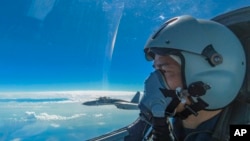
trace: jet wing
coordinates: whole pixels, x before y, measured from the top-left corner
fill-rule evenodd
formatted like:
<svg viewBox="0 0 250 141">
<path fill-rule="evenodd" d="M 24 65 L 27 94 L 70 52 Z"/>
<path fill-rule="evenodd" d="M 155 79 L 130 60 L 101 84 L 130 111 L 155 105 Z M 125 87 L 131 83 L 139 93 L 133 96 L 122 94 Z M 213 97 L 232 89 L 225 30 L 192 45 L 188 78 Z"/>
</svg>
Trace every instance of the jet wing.
<svg viewBox="0 0 250 141">
<path fill-rule="evenodd" d="M 118 109 L 122 109 L 133 110 L 138 110 L 138 104 L 137 103 L 123 102 L 116 102 L 115 105 Z"/>
</svg>

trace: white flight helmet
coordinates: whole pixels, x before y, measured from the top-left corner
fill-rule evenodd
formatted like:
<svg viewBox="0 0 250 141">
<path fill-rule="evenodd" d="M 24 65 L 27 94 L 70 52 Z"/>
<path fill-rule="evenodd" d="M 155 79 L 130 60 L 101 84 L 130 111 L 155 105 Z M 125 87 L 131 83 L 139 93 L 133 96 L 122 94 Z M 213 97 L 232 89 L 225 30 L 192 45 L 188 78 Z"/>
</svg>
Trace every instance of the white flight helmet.
<svg viewBox="0 0 250 141">
<path fill-rule="evenodd" d="M 245 74 L 246 64 L 245 54 L 242 45 L 236 36 L 226 27 L 216 22 L 208 20 L 196 19 L 187 15 L 176 17 L 165 22 L 162 26 L 154 35 L 150 37 L 146 44 L 144 49 L 147 60 L 153 60 L 154 54 L 174 54 L 180 56 L 183 73 L 183 82 L 191 97 L 195 102 L 197 97 L 200 98 L 208 104 L 205 110 L 214 110 L 223 108 L 232 102 L 236 97 L 242 85 Z"/>
</svg>

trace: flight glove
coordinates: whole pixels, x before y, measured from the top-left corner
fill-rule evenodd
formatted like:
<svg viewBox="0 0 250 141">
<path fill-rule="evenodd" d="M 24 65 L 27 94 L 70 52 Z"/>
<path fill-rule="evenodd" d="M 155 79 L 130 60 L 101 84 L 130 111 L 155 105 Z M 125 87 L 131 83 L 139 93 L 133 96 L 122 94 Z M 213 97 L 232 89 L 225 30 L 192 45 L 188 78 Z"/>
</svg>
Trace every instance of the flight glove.
<svg viewBox="0 0 250 141">
<path fill-rule="evenodd" d="M 144 94 L 139 104 L 139 109 L 140 107 L 141 112 L 144 112 L 152 114 L 153 117 L 165 117 L 165 111 L 171 102 L 173 98 L 164 96 L 162 90 L 168 89 L 167 83 L 166 82 L 164 76 L 160 70 L 155 70 L 155 71 L 151 73 L 149 77 L 145 80 L 144 85 Z"/>
<path fill-rule="evenodd" d="M 172 141 L 173 139 L 170 132 L 169 127 L 169 123 L 167 123 L 167 116 L 171 115 L 170 113 L 166 114 L 166 110 L 169 105 L 173 99 L 173 97 L 165 95 L 163 94 L 169 91 L 166 91 L 169 89 L 164 77 L 164 76 L 160 70 L 155 70 L 155 71 L 151 73 L 149 77 L 145 80 L 144 85 L 144 94 L 139 104 L 139 108 L 140 108 L 142 114 L 140 115 L 147 115 L 147 120 L 149 116 L 150 117 L 152 118 L 148 121 L 152 123 L 151 124 L 153 130 L 152 131 L 153 141 Z"/>
<path fill-rule="evenodd" d="M 174 140 L 173 136 L 170 131 L 169 123 L 167 122 L 166 118 L 163 118 L 153 117 L 152 122 L 153 122 L 152 125 L 153 130 L 152 133 L 153 137 L 153 141 L 172 141 Z"/>
</svg>

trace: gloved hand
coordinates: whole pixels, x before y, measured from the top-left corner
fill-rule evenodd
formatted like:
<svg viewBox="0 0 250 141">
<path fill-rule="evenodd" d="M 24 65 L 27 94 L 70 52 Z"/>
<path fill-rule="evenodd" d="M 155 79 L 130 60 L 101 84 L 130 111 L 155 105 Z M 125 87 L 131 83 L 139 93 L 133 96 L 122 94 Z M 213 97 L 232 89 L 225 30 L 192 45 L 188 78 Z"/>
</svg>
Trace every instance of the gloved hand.
<svg viewBox="0 0 250 141">
<path fill-rule="evenodd" d="M 165 111 L 168 105 L 169 105 L 173 98 L 171 97 L 165 97 L 161 90 L 162 89 L 168 89 L 167 83 L 166 82 L 164 76 L 160 70 L 155 70 L 157 71 L 152 72 L 149 77 L 145 80 L 144 85 L 144 94 L 139 104 L 139 109 L 140 107 L 141 112 L 151 113 L 153 117 L 165 117 Z"/>
<path fill-rule="evenodd" d="M 176 94 L 176 90 L 169 90 L 168 86 L 165 80 L 164 76 L 160 70 L 155 70 L 157 71 L 152 72 L 149 77 L 145 80 L 144 87 L 144 94 L 139 104 L 139 107 L 141 111 L 141 115 L 145 118 L 150 122 L 153 129 L 152 133 L 153 137 L 153 141 L 172 141 L 174 140 L 169 128 L 169 123 L 167 123 L 168 116 L 173 115 L 174 111 L 174 110 L 180 101 Z"/>
<path fill-rule="evenodd" d="M 166 118 L 161 118 L 153 117 L 152 123 L 153 127 L 153 132 L 152 130 L 153 137 L 153 141 L 172 141 L 174 140 L 172 134 L 170 133 L 169 124 L 168 122 L 167 124 Z"/>
</svg>

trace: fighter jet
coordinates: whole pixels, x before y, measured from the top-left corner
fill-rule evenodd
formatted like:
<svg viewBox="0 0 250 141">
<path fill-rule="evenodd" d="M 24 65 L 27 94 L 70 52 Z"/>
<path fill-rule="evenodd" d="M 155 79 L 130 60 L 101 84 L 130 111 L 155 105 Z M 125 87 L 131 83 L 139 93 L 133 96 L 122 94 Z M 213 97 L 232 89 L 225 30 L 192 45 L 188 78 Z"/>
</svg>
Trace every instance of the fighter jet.
<svg viewBox="0 0 250 141">
<path fill-rule="evenodd" d="M 140 97 L 140 93 L 138 90 L 134 96 L 131 101 L 128 101 L 120 99 L 116 99 L 109 97 L 105 96 L 103 97 L 99 97 L 97 100 L 89 101 L 82 103 L 84 105 L 90 106 L 107 105 L 115 105 L 117 108 L 122 109 L 138 109 L 138 105 Z"/>
</svg>

